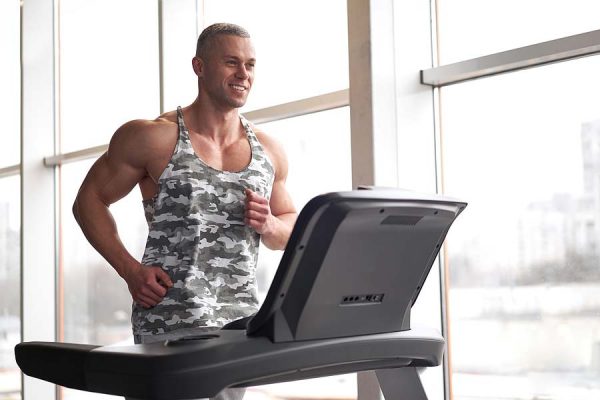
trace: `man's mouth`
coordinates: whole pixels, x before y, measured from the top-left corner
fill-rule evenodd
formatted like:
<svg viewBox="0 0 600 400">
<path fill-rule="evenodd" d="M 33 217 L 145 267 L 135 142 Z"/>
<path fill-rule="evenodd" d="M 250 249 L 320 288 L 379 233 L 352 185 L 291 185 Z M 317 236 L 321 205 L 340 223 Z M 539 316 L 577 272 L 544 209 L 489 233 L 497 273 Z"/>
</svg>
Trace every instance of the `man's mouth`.
<svg viewBox="0 0 600 400">
<path fill-rule="evenodd" d="M 241 92 L 243 92 L 247 90 L 247 88 L 241 85 L 233 84 L 228 85 L 235 90 Z"/>
</svg>

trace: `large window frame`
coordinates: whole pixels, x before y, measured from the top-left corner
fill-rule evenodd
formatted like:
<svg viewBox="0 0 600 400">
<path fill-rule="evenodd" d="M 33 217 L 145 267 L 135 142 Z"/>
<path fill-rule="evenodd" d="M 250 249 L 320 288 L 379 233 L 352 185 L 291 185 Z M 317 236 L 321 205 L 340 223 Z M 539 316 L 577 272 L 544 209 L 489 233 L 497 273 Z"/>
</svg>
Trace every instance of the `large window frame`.
<svg viewBox="0 0 600 400">
<path fill-rule="evenodd" d="M 439 87 L 464 81 L 583 56 L 600 53 L 600 30 L 572 36 L 444 66 L 437 65 L 434 0 L 417 5 L 389 0 L 347 0 L 348 13 L 350 85 L 348 89 L 299 100 L 245 113 L 246 117 L 257 122 L 267 122 L 350 105 L 351 112 L 353 187 L 361 184 L 400 187 L 422 191 L 439 192 L 441 185 L 439 142 Z M 58 152 L 56 140 L 58 108 L 57 77 L 57 8 L 60 1 L 28 0 L 22 4 L 22 155 L 20 164 L 1 168 L 0 177 L 21 174 L 22 189 L 22 340 L 56 340 L 58 254 L 56 242 L 58 191 L 57 169 L 64 163 L 98 156 L 106 150 L 107 144 L 63 154 Z M 444 261 L 442 256 L 437 270 L 433 271 L 431 292 L 435 301 L 420 313 L 433 315 L 443 333 L 447 331 L 445 324 L 445 278 Z M 24 377 L 24 399 L 55 398 L 55 386 Z M 161 111 L 164 107 L 163 60 L 163 13 L 167 3 L 157 0 L 159 12 L 159 38 Z M 359 379 L 359 397 L 372 399 L 380 396 L 371 376 L 366 375 Z M 447 375 L 442 385 L 438 376 L 433 379 L 434 384 L 443 387 L 443 398 L 450 398 Z M 414 170 L 423 171 L 427 179 L 415 179 Z M 418 112 L 407 116 L 406 108 Z"/>
<path fill-rule="evenodd" d="M 22 266 L 23 341 L 38 340 L 53 341 L 60 337 L 57 319 L 59 315 L 60 275 L 58 232 L 60 201 L 60 169 L 63 164 L 97 157 L 107 150 L 107 143 L 62 154 L 59 145 L 60 106 L 59 81 L 59 22 L 58 13 L 59 1 L 30 0 L 21 4 L 22 21 L 22 78 L 23 82 L 22 135 L 22 163 L 0 169 L 0 176 L 22 175 L 22 201 L 21 216 L 23 223 Z M 246 117 L 256 123 L 263 123 L 349 106 L 349 90 L 338 91 L 244 113 Z M 162 0 L 157 0 L 159 34 L 156 39 L 159 50 L 160 80 L 160 111 L 164 110 L 165 105 L 164 36 L 165 16 L 172 12 L 172 4 Z M 53 384 L 23 376 L 23 399 L 43 398 L 52 399 L 59 397 L 57 389 Z M 202 0 L 190 0 L 184 5 L 197 8 L 201 8 Z M 44 301 L 40 301 L 39 293 L 44 293 Z"/>
<path fill-rule="evenodd" d="M 417 77 L 418 65 L 431 65 L 430 4 L 399 5 L 391 0 L 348 0 L 348 18 L 350 70 L 350 88 L 245 113 L 248 118 L 258 122 L 267 122 L 350 105 L 353 149 L 353 186 L 363 185 L 397 186 L 422 189 L 422 182 L 416 183 L 398 159 L 403 150 L 416 144 L 422 154 L 420 166 L 431 173 L 425 186 L 429 190 L 436 190 L 435 152 L 432 148 L 433 136 L 423 141 L 416 132 L 432 132 L 431 94 L 426 87 L 420 86 Z M 57 147 L 60 106 L 58 89 L 58 1 L 29 0 L 22 3 L 22 78 L 23 82 L 22 135 L 22 164 L 0 170 L 3 175 L 20 172 L 22 176 L 22 266 L 23 340 L 54 340 L 58 337 L 57 326 L 58 267 L 57 226 L 60 195 L 58 169 L 65 163 L 98 156 L 106 150 L 107 144 L 62 154 Z M 56 399 L 56 388 L 51 384 L 25 377 L 23 391 L 25 399 L 43 398 Z M 421 94 L 417 107 L 426 111 L 418 120 L 407 123 L 397 118 L 398 109 L 416 90 Z M 164 76 L 163 16 L 168 3 L 158 0 L 159 19 L 160 109 L 164 108 Z M 363 374 L 359 378 L 359 397 L 364 399 L 379 398 L 379 390 L 371 375 Z M 398 25 L 394 20 L 402 15 L 402 31 L 416 29 L 420 39 L 414 44 L 395 42 L 393 34 Z M 439 300 L 434 300 L 433 307 L 437 324 L 441 324 Z M 399 52 L 413 63 L 394 63 Z M 398 139 L 395 133 L 398 127 L 407 133 L 411 130 L 415 132 Z M 434 293 L 440 281 L 439 276 L 434 279 Z M 44 293 L 44 300 L 40 301 L 39 293 Z M 427 50 L 424 55 L 418 48 Z M 196 0 L 196 8 L 202 1 Z"/>
<path fill-rule="evenodd" d="M 450 85 L 457 85 L 477 79 L 482 79 L 506 73 L 515 72 L 559 62 L 567 62 L 580 58 L 600 54 L 600 30 L 583 33 L 542 42 L 457 62 L 440 66 L 436 59 L 435 66 L 420 70 L 420 83 L 430 87 L 434 95 L 435 100 L 434 104 L 436 124 L 436 144 L 441 147 L 442 136 L 441 131 L 441 89 Z M 451 370 L 448 360 L 451 356 L 450 349 L 451 337 L 446 336 L 447 344 L 447 354 L 446 361 L 448 369 L 445 383 L 447 387 L 446 399 L 453 399 L 452 387 Z M 443 276 L 449 276 L 447 254 L 443 249 L 442 269 Z M 448 301 L 449 282 L 445 279 L 442 288 L 444 295 L 444 310 Z M 438 150 L 438 155 L 441 167 L 442 153 Z M 434 41 L 433 46 L 437 53 L 438 42 Z M 444 182 L 440 180 L 440 188 Z M 434 33 L 433 38 L 438 36 Z M 433 12 L 433 16 L 438 14 Z"/>
</svg>

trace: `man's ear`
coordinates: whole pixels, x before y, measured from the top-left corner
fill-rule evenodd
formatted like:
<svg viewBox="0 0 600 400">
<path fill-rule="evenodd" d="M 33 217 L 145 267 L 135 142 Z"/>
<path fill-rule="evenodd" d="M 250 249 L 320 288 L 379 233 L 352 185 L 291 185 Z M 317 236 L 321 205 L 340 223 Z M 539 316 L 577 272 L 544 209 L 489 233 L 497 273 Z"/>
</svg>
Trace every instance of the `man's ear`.
<svg viewBox="0 0 600 400">
<path fill-rule="evenodd" d="M 199 77 L 203 76 L 203 74 L 204 64 L 202 59 L 196 56 L 192 58 L 192 63 L 193 69 L 196 75 Z"/>
</svg>

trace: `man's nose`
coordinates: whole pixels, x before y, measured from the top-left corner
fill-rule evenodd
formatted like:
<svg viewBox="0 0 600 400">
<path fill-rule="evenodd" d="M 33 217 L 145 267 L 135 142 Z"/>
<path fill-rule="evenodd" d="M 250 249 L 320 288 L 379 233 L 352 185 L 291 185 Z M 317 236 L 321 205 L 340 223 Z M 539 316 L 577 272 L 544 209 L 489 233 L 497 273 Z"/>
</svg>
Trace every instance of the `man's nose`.
<svg viewBox="0 0 600 400">
<path fill-rule="evenodd" d="M 247 79 L 250 77 L 250 73 L 244 64 L 240 64 L 240 66 L 237 70 L 237 77 L 241 79 Z"/>
</svg>

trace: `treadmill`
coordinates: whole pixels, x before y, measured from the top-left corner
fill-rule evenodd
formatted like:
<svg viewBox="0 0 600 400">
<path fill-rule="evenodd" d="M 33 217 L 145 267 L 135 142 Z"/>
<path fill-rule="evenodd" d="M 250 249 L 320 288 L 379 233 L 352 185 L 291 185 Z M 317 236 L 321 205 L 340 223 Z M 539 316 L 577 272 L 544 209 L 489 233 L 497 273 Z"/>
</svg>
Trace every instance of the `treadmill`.
<svg viewBox="0 0 600 400">
<path fill-rule="evenodd" d="M 424 328 L 410 329 L 410 313 L 451 225 L 467 203 L 437 195 L 426 195 L 393 189 L 372 189 L 329 193 L 314 198 L 301 210 L 263 305 L 253 317 L 232 322 L 219 330 L 171 341 L 122 347 L 50 342 L 24 342 L 15 347 L 16 360 L 24 374 L 63 386 L 80 390 L 152 400 L 169 400 L 210 397 L 229 387 L 244 387 L 362 371 L 374 370 L 386 399 L 427 400 L 417 369 L 441 365 L 446 341 L 437 330 Z"/>
</svg>

